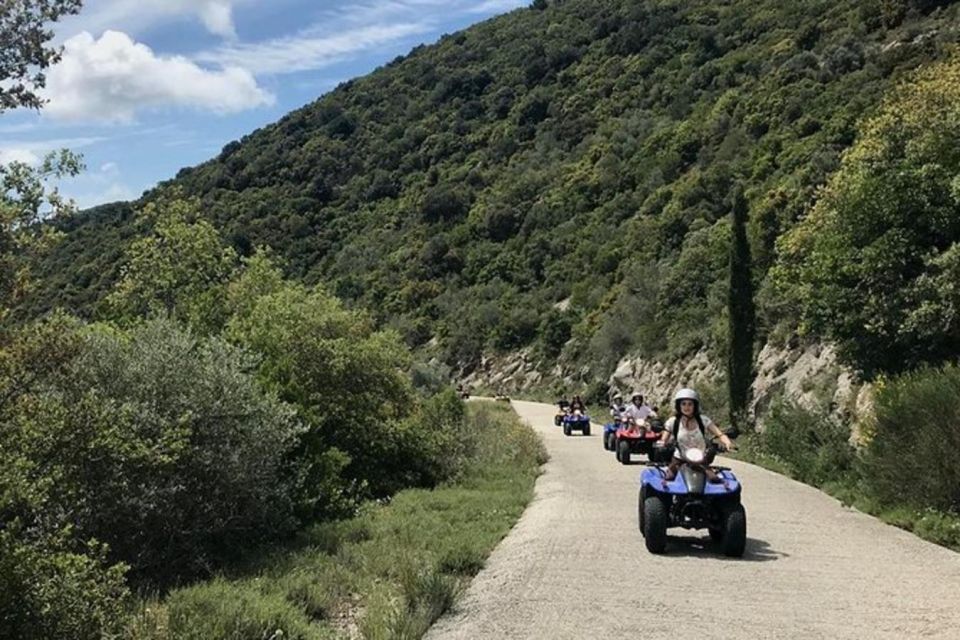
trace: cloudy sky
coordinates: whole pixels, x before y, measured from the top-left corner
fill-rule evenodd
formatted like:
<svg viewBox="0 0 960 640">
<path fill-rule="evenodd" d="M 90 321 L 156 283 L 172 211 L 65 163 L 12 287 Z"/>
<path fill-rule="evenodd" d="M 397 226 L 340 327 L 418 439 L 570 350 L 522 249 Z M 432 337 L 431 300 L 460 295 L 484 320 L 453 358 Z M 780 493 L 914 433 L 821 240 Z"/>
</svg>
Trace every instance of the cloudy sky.
<svg viewBox="0 0 960 640">
<path fill-rule="evenodd" d="M 529 4 L 527 0 L 87 0 L 81 12 L 54 26 L 58 43 L 64 46 L 63 61 L 49 70 L 45 95 L 49 102 L 41 113 L 21 110 L 0 114 L 0 163 L 16 160 L 33 162 L 49 150 L 67 147 L 83 154 L 88 171 L 60 187 L 83 207 L 121 199 L 134 198 L 160 180 L 172 177 L 181 167 L 197 164 L 217 154 L 223 145 L 319 97 L 343 81 L 368 72 L 417 46 L 495 15 Z"/>
</svg>

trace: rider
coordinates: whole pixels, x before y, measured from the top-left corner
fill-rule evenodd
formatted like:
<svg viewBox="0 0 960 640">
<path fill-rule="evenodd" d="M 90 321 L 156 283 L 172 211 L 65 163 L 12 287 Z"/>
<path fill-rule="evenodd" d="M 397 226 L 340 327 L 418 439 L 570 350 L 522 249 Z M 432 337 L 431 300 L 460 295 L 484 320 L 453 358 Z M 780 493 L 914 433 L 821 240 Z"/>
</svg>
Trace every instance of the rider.
<svg viewBox="0 0 960 640">
<path fill-rule="evenodd" d="M 586 412 L 585 404 L 579 395 L 575 395 L 570 405 L 570 410 L 571 412 L 579 410 L 582 414 Z"/>
<path fill-rule="evenodd" d="M 615 422 L 620 422 L 625 411 L 626 411 L 626 407 L 623 402 L 623 397 L 620 392 L 616 392 L 613 396 L 610 408 L 610 414 L 614 421 Z"/>
<path fill-rule="evenodd" d="M 570 406 L 570 402 L 567 400 L 566 395 L 563 395 L 558 402 L 558 406 L 561 411 L 566 411 Z"/>
<path fill-rule="evenodd" d="M 646 422 L 649 417 L 656 414 L 644 401 L 644 396 L 640 390 L 634 390 L 631 395 L 631 402 L 627 406 L 622 416 L 624 421 L 628 421 L 638 426 Z"/>
<path fill-rule="evenodd" d="M 678 391 L 674 398 L 675 415 L 666 422 L 660 442 L 665 445 L 673 440 L 677 441 L 673 456 L 666 472 L 665 479 L 669 481 L 675 478 L 682 462 L 681 449 L 698 448 L 706 452 L 707 448 L 706 436 L 708 432 L 717 439 L 729 450 L 735 449 L 734 443 L 709 417 L 700 413 L 700 396 L 694 389 L 684 388 Z M 712 468 L 705 466 L 705 473 L 711 482 L 718 482 L 722 481 Z M 706 461 L 707 466 L 712 462 L 712 455 Z"/>
</svg>

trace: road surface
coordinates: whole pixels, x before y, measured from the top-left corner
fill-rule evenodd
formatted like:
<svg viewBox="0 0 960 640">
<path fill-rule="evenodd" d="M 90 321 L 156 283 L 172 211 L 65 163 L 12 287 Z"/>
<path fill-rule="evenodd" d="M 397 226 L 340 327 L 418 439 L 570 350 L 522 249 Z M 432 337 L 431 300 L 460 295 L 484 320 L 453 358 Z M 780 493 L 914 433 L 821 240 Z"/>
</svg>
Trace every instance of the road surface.
<svg viewBox="0 0 960 640">
<path fill-rule="evenodd" d="M 960 640 L 960 555 L 850 509 L 817 490 L 744 462 L 729 463 L 744 484 L 743 499 L 748 514 L 748 543 L 744 559 L 724 558 L 704 533 L 672 530 L 666 556 L 648 554 L 637 526 L 637 478 L 643 466 L 622 466 L 602 446 L 596 427 L 591 437 L 565 436 L 553 423 L 553 406 L 515 401 L 512 406 L 543 436 L 551 458 L 537 484 L 535 498 L 510 534 L 501 542 L 452 612 L 438 621 L 426 637 L 430 640 L 542 638 L 623 638 L 812 639 L 935 638 Z"/>
</svg>

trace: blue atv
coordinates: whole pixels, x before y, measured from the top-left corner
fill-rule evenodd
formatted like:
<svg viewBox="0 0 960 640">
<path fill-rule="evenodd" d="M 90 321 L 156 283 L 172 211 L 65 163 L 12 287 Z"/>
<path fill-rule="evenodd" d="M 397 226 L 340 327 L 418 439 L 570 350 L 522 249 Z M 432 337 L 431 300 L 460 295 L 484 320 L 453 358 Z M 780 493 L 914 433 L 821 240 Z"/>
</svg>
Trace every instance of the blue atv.
<svg viewBox="0 0 960 640">
<path fill-rule="evenodd" d="M 682 463 L 674 479 L 666 480 L 666 463 L 648 463 L 648 467 L 641 473 L 638 509 L 639 526 L 649 552 L 658 554 L 665 552 L 669 527 L 681 527 L 687 529 L 707 529 L 712 540 L 719 542 L 725 556 L 740 557 L 744 554 L 746 543 L 746 514 L 741 502 L 741 485 L 729 468 L 708 466 L 716 450 L 706 452 L 699 449 L 688 449 L 682 453 Z M 708 481 L 708 475 L 715 475 L 715 480 Z"/>
<path fill-rule="evenodd" d="M 603 433 L 603 446 L 605 450 L 612 451 L 616 450 L 616 434 L 621 425 L 618 421 L 604 424 Z"/>
<path fill-rule="evenodd" d="M 563 431 L 565 436 L 570 436 L 574 430 L 580 431 L 585 436 L 590 436 L 590 420 L 587 415 L 578 410 L 576 410 L 571 413 L 563 417 Z"/>
</svg>

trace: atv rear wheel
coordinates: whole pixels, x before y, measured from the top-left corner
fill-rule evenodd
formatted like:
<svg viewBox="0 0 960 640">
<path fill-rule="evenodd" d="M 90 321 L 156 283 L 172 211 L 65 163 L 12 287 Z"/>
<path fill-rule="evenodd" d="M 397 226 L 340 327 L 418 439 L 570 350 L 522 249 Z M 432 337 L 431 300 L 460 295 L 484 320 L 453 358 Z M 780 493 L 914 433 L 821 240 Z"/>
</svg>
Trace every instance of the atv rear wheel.
<svg viewBox="0 0 960 640">
<path fill-rule="evenodd" d="M 745 551 L 746 539 L 746 516 L 744 508 L 740 503 L 732 506 L 725 512 L 722 533 L 722 546 L 724 555 L 731 557 L 742 557 Z"/>
<path fill-rule="evenodd" d="M 618 459 L 621 463 L 625 465 L 629 465 L 631 461 L 631 455 L 630 446 L 628 442 L 624 441 L 620 441 L 618 447 Z"/>
<path fill-rule="evenodd" d="M 653 495 L 645 498 L 642 505 L 643 512 L 641 517 L 643 535 L 645 539 L 645 545 L 648 551 L 655 554 L 664 553 L 666 546 L 666 535 L 668 514 L 665 503 L 659 496 Z"/>
</svg>

